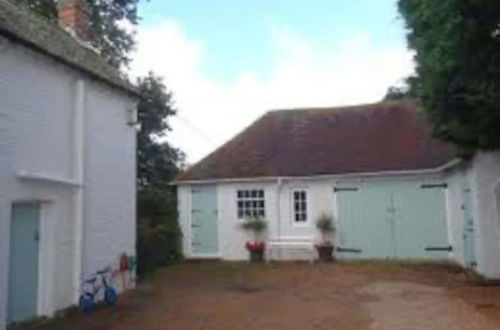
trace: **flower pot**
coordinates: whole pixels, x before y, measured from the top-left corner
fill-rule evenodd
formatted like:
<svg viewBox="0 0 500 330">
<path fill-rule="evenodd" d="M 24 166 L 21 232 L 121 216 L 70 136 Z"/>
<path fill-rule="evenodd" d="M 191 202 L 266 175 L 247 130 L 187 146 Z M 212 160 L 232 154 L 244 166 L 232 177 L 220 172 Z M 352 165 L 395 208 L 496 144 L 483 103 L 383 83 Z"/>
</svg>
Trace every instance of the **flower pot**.
<svg viewBox="0 0 500 330">
<path fill-rule="evenodd" d="M 250 262 L 255 263 L 260 263 L 264 261 L 264 251 L 263 249 L 261 250 L 249 250 L 250 256 Z"/>
<path fill-rule="evenodd" d="M 316 249 L 318 253 L 318 257 L 319 261 L 325 262 L 329 262 L 333 261 L 333 254 L 334 246 L 332 245 L 318 245 L 317 244 Z"/>
</svg>

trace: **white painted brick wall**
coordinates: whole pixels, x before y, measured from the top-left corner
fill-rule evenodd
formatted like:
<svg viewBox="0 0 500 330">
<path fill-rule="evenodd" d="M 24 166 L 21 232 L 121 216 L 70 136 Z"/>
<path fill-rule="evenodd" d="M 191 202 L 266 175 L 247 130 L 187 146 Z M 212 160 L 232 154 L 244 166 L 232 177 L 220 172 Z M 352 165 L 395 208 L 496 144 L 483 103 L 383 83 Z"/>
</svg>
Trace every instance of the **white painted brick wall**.
<svg viewBox="0 0 500 330">
<path fill-rule="evenodd" d="M 336 215 L 334 195 L 333 189 L 336 182 L 342 179 L 329 179 L 308 178 L 299 180 L 293 180 L 287 179 L 282 182 L 278 198 L 277 180 L 246 182 L 222 182 L 216 183 L 218 196 L 219 251 L 221 259 L 230 260 L 248 260 L 248 254 L 244 245 L 249 235 L 239 228 L 240 220 L 237 219 L 236 198 L 238 189 L 265 189 L 266 219 L 268 223 L 267 237 L 274 239 L 282 237 L 289 237 L 305 239 L 320 240 L 319 233 L 315 225 L 315 221 L 321 213 Z M 190 207 L 190 185 L 179 185 L 178 190 L 180 223 L 184 236 L 184 252 L 187 258 L 192 257 L 190 253 Z M 305 189 L 308 194 L 309 221 L 306 226 L 293 224 L 293 210 L 292 193 L 294 189 Z M 390 176 L 391 180 L 399 179 L 403 180 L 414 179 L 434 181 L 443 179 L 441 175 L 421 175 Z M 310 259 L 310 255 L 301 250 L 283 253 L 278 258 L 285 259 Z M 349 177 L 348 181 L 359 180 L 363 182 L 363 178 Z M 376 177 L 369 180 L 387 180 L 387 177 Z M 281 220 L 278 226 L 278 212 Z"/>
<path fill-rule="evenodd" d="M 86 76 L 48 58 L 11 42 L 2 42 L 0 54 L 0 330 L 5 326 L 8 273 L 10 210 L 12 201 L 32 199 L 50 201 L 42 207 L 48 219 L 42 219 L 53 239 L 50 249 L 52 256 L 43 260 L 43 264 L 52 262 L 53 272 L 47 271 L 52 277 L 42 284 L 48 300 L 41 307 L 41 313 L 49 314 L 73 303 L 74 224 L 72 199 L 74 188 L 58 185 L 21 180 L 15 176 L 20 169 L 72 180 L 73 135 L 72 128 L 76 80 L 84 79 L 86 83 L 86 116 L 88 120 L 86 137 L 85 186 L 84 223 L 84 272 L 87 274 L 116 259 L 120 253 L 135 254 L 135 129 L 126 125 L 125 110 L 133 103 L 128 97 L 104 84 L 91 80 Z"/>
<path fill-rule="evenodd" d="M 84 248 L 84 266 L 83 271 L 86 276 L 115 262 L 122 252 L 128 255 L 135 255 L 135 170 L 135 130 L 126 124 L 126 114 L 127 102 L 117 94 L 98 88 L 93 88 L 88 91 L 87 98 L 87 104 L 89 111 L 87 118 L 85 180 L 85 203 Z"/>
</svg>

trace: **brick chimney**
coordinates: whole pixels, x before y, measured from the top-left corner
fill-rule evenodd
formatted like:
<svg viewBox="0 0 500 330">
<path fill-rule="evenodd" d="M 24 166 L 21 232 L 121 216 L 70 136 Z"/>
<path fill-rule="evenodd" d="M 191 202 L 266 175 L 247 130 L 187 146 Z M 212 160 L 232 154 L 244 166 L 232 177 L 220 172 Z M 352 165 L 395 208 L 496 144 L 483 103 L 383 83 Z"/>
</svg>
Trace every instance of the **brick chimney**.
<svg viewBox="0 0 500 330">
<path fill-rule="evenodd" d="M 89 8 L 86 0 L 59 0 L 58 7 L 58 21 L 60 26 L 71 34 L 80 41 L 85 42 L 89 42 L 90 38 Z"/>
</svg>

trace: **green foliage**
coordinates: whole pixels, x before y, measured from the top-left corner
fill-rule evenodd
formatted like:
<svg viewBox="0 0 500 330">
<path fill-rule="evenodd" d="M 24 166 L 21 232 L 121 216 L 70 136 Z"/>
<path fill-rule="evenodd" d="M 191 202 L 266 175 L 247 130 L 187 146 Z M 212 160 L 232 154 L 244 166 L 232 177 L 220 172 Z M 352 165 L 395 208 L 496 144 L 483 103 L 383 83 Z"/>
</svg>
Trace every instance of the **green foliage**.
<svg viewBox="0 0 500 330">
<path fill-rule="evenodd" d="M 165 139 L 169 129 L 168 118 L 176 113 L 172 105 L 172 97 L 161 79 L 150 72 L 146 77 L 139 78 L 137 82 L 141 97 L 138 107 L 138 120 L 142 126 L 137 138 L 137 150 L 138 230 L 137 248 L 138 256 L 138 270 L 141 275 L 157 268 L 165 266 L 182 259 L 181 240 L 181 232 L 179 228 L 178 221 L 176 191 L 175 187 L 169 186 L 169 183 L 182 165 L 183 155 L 179 150 L 171 147 Z"/>
<path fill-rule="evenodd" d="M 139 194 L 138 201 L 138 228 L 137 245 L 138 267 L 138 274 L 143 275 L 152 271 L 157 268 L 167 266 L 182 260 L 181 246 L 182 242 L 181 237 L 181 232 L 177 220 L 178 216 L 177 213 L 175 187 L 168 190 L 153 190 Z"/>
<path fill-rule="evenodd" d="M 399 0 L 398 4 L 399 10 L 405 21 L 408 33 L 407 40 L 410 48 L 416 51 L 416 76 L 410 88 L 420 102 L 433 125 L 434 134 L 439 138 L 455 144 L 468 153 L 481 149 L 488 150 L 500 148 L 500 65 L 500 0 Z"/>
<path fill-rule="evenodd" d="M 137 138 L 137 185 L 139 192 L 146 191 L 155 187 L 166 186 L 183 165 L 184 155 L 180 150 L 172 147 L 165 139 L 170 128 L 168 124 L 168 118 L 177 113 L 173 107 L 171 93 L 168 92 L 161 78 L 157 77 L 152 72 L 145 77 L 138 79 L 137 84 L 141 95 L 141 99 L 138 105 L 138 120 L 141 124 L 141 129 L 138 133 Z"/>
<path fill-rule="evenodd" d="M 384 100 L 402 100 L 407 98 L 407 95 L 405 90 L 403 89 L 405 88 L 397 87 L 394 86 L 389 88 L 385 96 L 384 95 Z"/>
<path fill-rule="evenodd" d="M 130 62 L 129 53 L 133 48 L 135 43 L 133 34 L 124 27 L 124 22 L 135 26 L 139 20 L 137 11 L 137 7 L 139 0 L 87 0 L 90 11 L 90 18 L 91 27 L 90 34 L 92 46 L 99 50 L 101 55 L 112 65 L 116 67 L 125 66 Z M 57 0 L 17 0 L 48 19 L 56 21 L 57 17 Z"/>
<path fill-rule="evenodd" d="M 261 233 L 265 230 L 267 226 L 267 222 L 263 219 L 259 217 L 254 217 L 246 219 L 241 225 L 240 225 L 242 229 L 246 230 L 251 231 L 257 235 Z"/>
<path fill-rule="evenodd" d="M 259 241 L 261 237 L 261 235 L 265 230 L 267 227 L 267 223 L 263 218 L 259 217 L 252 217 L 245 219 L 245 221 L 239 225 L 244 230 L 251 232 L 253 236 L 253 240 L 255 241 Z"/>
<path fill-rule="evenodd" d="M 320 215 L 316 221 L 316 227 L 320 232 L 325 234 L 328 233 L 335 232 L 335 227 L 334 223 L 333 218 L 334 217 L 329 214 L 324 213 Z"/>
<path fill-rule="evenodd" d="M 334 220 L 332 215 L 325 213 L 323 213 L 317 218 L 316 223 L 316 228 L 320 231 L 322 238 L 322 242 L 320 245 L 326 246 L 330 246 L 331 244 L 327 238 L 327 235 L 336 231 Z"/>
<path fill-rule="evenodd" d="M 415 76 L 411 76 L 403 80 L 403 85 L 397 86 L 393 86 L 389 87 L 386 94 L 383 99 L 384 101 L 391 100 L 406 100 L 415 98 L 412 87 L 415 82 Z"/>
</svg>

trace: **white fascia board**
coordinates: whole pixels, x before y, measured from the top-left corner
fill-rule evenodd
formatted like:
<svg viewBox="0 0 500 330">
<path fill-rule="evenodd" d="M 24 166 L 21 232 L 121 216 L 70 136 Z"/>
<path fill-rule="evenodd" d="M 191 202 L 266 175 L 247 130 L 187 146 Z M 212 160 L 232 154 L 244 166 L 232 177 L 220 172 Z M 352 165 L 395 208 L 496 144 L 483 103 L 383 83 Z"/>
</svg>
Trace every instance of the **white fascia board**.
<svg viewBox="0 0 500 330">
<path fill-rule="evenodd" d="M 171 185 L 181 185 L 202 184 L 225 183 L 240 183 L 261 181 L 292 180 L 322 180 L 343 178 L 362 177 L 372 177 L 412 175 L 417 175 L 434 174 L 442 172 L 457 165 L 462 162 L 462 159 L 456 158 L 441 166 L 435 168 L 427 169 L 392 171 L 367 172 L 351 173 L 347 173 L 331 175 L 296 176 L 285 176 L 263 177 L 241 178 L 217 179 L 198 180 L 178 181 L 171 182 Z"/>
</svg>

